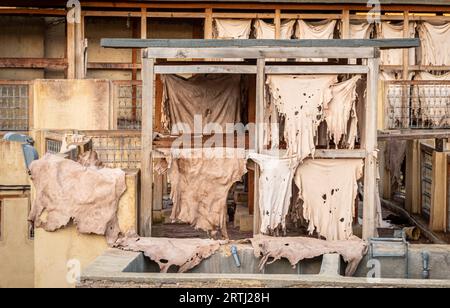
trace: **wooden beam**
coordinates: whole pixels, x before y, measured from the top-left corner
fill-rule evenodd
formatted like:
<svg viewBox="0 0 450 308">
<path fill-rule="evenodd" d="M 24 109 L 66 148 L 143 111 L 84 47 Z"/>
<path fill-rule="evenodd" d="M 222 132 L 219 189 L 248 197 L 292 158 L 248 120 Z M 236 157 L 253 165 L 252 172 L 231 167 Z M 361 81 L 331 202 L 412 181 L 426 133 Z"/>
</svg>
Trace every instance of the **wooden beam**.
<svg viewBox="0 0 450 308">
<path fill-rule="evenodd" d="M 89 62 L 87 66 L 88 69 L 97 70 L 135 70 L 133 69 L 140 70 L 142 67 L 142 65 L 138 63 L 132 64 L 134 63 L 105 63 L 93 62 Z"/>
<path fill-rule="evenodd" d="M 264 128 L 264 115 L 265 73 L 265 59 L 259 58 L 257 61 L 256 90 L 256 115 L 255 130 L 256 128 L 255 137 L 255 150 L 259 153 L 263 152 Z M 254 217 L 253 234 L 260 234 L 261 220 L 260 214 L 261 214 L 260 204 L 259 187 L 259 180 L 261 172 L 259 166 L 256 166 L 255 171 L 255 176 L 254 189 L 255 193 L 253 213 Z"/>
<path fill-rule="evenodd" d="M 405 184 L 406 188 L 405 209 L 410 213 L 415 214 L 419 214 L 421 210 L 421 157 L 420 144 L 418 140 L 407 140 L 406 159 L 406 165 Z"/>
<path fill-rule="evenodd" d="M 342 19 L 342 39 L 350 39 L 350 11 L 348 10 L 343 10 Z"/>
<path fill-rule="evenodd" d="M 315 152 L 314 158 L 327 159 L 356 159 L 360 158 L 362 159 L 366 157 L 366 151 L 362 149 L 358 150 L 328 150 L 316 149 Z"/>
<path fill-rule="evenodd" d="M 366 150 L 366 154 L 364 174 L 364 195 L 363 218 L 363 238 L 366 240 L 377 235 L 376 226 L 377 208 L 376 195 L 379 189 L 376 189 L 377 181 L 377 153 L 377 112 L 378 90 L 379 66 L 380 60 L 378 57 L 373 59 L 368 59 L 369 73 L 367 79 L 367 102 L 365 108 L 365 131 L 364 146 Z"/>
<path fill-rule="evenodd" d="M 275 30 L 275 39 L 281 39 L 281 11 L 280 9 L 276 9 L 275 12 L 274 20 Z"/>
<path fill-rule="evenodd" d="M 253 65 L 220 65 L 218 62 L 218 65 L 185 65 L 181 66 L 173 65 L 157 65 L 155 68 L 155 72 L 158 74 L 256 74 L 256 67 Z"/>
<path fill-rule="evenodd" d="M 370 71 L 367 66 L 357 65 L 314 65 L 316 66 L 308 65 L 277 66 L 271 65 L 266 66 L 266 73 L 269 74 L 366 74 Z"/>
<path fill-rule="evenodd" d="M 142 8 L 141 11 L 141 17 L 140 15 L 141 21 L 141 39 L 146 39 L 147 37 L 148 30 L 147 29 L 147 10 L 144 8 Z"/>
<path fill-rule="evenodd" d="M 246 40 L 214 40 L 208 39 L 204 40 L 200 39 L 151 39 L 147 40 L 125 39 L 117 39 L 105 38 L 101 40 L 101 46 L 108 48 L 148 48 L 181 49 L 198 48 L 204 48 L 217 49 L 237 47 L 241 48 L 323 48 L 331 49 L 339 51 L 339 48 L 344 48 L 355 49 L 360 48 L 363 52 L 355 58 L 367 58 L 374 57 L 365 55 L 364 48 L 371 48 L 376 47 L 382 49 L 387 48 L 391 49 L 420 47 L 420 40 L 416 38 L 406 39 L 373 39 L 369 40 L 359 39 L 351 39 L 347 40 L 337 39 L 304 39 L 300 40 L 296 39 L 290 40 L 260 40 L 256 39 Z M 340 58 L 339 52 L 334 56 L 330 56 L 330 58 Z"/>
<path fill-rule="evenodd" d="M 53 16 L 66 16 L 66 10 L 62 9 L 35 9 L 27 8 L 29 9 L 21 8 L 0 8 L 0 15 L 32 15 Z"/>
<path fill-rule="evenodd" d="M 417 140 L 424 139 L 422 140 L 431 139 L 442 138 L 447 139 L 445 138 L 450 138 L 450 131 L 443 129 L 432 129 L 434 130 L 426 129 L 409 129 L 405 130 L 397 130 L 379 131 L 378 136 L 378 141 L 398 139 L 399 140 Z"/>
<path fill-rule="evenodd" d="M 213 23 L 212 8 L 206 8 L 205 11 L 204 31 L 204 39 L 212 39 L 213 37 Z"/>
<path fill-rule="evenodd" d="M 76 66 L 75 70 L 77 79 L 81 79 L 85 78 L 85 74 L 86 70 L 85 70 L 84 47 L 84 24 L 83 26 L 84 19 L 81 13 L 81 6 L 78 6 L 75 8 L 76 12 L 76 16 L 80 16 L 80 20 L 75 20 L 75 56 Z"/>
<path fill-rule="evenodd" d="M 448 185 L 447 176 L 447 157 L 448 153 L 435 151 L 433 153 L 432 189 L 431 194 L 430 225 L 430 230 L 438 232 L 443 232 L 447 231 L 447 218 L 448 214 L 447 205 L 447 189 Z"/>
<path fill-rule="evenodd" d="M 0 68 L 21 68 L 38 69 L 42 69 L 59 70 L 67 68 L 68 64 L 67 59 L 61 58 L 0 58 Z"/>
<path fill-rule="evenodd" d="M 153 177 L 153 161 L 152 157 L 153 147 L 153 114 L 154 92 L 154 60 L 143 58 L 143 80 L 142 113 L 142 138 L 141 161 L 141 206 L 139 214 L 139 218 L 140 224 L 139 228 L 141 236 L 150 237 L 151 235 L 152 223 L 152 207 L 153 199 L 152 195 Z"/>
<path fill-rule="evenodd" d="M 346 47 L 336 48 L 322 47 L 324 48 L 312 47 L 258 47 L 238 48 L 231 47 L 227 48 L 148 48 L 147 53 L 148 57 L 160 59 L 174 59 L 205 58 L 203 59 L 214 58 L 239 58 L 254 59 L 262 57 L 267 58 L 274 58 L 278 59 L 283 58 L 374 58 L 373 48 L 353 48 Z"/>
<path fill-rule="evenodd" d="M 75 45 L 76 33 L 75 22 L 72 20 L 68 20 L 73 18 L 67 18 L 66 26 L 67 30 L 66 40 L 67 56 L 68 67 L 67 68 L 67 79 L 76 79 L 76 54 Z M 73 8 L 68 11 L 67 15 L 71 17 L 71 16 L 75 16 L 75 8 Z"/>
</svg>

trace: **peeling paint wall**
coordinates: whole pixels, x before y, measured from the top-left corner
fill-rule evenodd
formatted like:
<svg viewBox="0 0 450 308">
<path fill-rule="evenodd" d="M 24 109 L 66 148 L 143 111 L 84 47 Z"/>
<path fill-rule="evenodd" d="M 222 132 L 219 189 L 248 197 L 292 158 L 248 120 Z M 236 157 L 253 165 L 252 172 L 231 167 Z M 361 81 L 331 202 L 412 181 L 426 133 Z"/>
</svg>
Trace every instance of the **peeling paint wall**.
<svg viewBox="0 0 450 308">
<path fill-rule="evenodd" d="M 10 198 L 0 199 L 1 213 L 0 229 L 1 227 L 0 244 L 0 288 L 13 288 L 22 287 L 29 288 L 34 286 L 34 261 L 33 240 L 29 239 L 28 223 L 27 218 L 29 207 L 29 200 L 27 196 L 20 198 Z"/>
</svg>

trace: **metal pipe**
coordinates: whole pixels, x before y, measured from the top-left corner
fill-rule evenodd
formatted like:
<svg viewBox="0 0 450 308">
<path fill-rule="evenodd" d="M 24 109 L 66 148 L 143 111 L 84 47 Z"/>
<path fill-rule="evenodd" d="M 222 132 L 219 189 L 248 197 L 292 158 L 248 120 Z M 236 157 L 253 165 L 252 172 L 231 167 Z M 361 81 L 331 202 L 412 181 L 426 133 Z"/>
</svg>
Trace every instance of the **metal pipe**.
<svg viewBox="0 0 450 308">
<path fill-rule="evenodd" d="M 422 262 L 423 268 L 422 275 L 422 279 L 429 279 L 430 277 L 429 260 L 429 253 L 428 251 L 424 251 L 421 253 L 422 257 Z"/>
<path fill-rule="evenodd" d="M 237 267 L 241 267 L 240 259 L 239 258 L 238 251 L 236 246 L 232 246 L 231 248 L 231 252 L 233 256 L 235 263 Z"/>
</svg>

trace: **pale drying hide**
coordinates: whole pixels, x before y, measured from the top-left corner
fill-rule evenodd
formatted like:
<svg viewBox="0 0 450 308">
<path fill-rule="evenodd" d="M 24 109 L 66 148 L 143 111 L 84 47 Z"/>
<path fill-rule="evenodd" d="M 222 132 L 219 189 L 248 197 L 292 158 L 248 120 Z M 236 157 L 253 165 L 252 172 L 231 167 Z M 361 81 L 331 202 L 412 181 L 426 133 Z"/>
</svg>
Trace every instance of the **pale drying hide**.
<svg viewBox="0 0 450 308">
<path fill-rule="evenodd" d="M 427 65 L 446 66 L 450 65 L 450 23 L 438 24 L 433 24 L 426 22 L 422 22 L 418 27 L 419 36 L 421 41 L 422 51 L 422 58 L 421 65 Z"/>
<path fill-rule="evenodd" d="M 404 36 L 403 23 L 395 24 L 388 22 L 381 22 L 377 27 L 377 38 L 382 39 L 400 39 L 405 38 Z M 403 49 L 389 49 L 387 50 L 381 50 L 381 65 L 403 65 Z M 415 32 L 416 24 L 412 22 L 409 25 L 408 38 L 415 38 Z M 415 50 L 410 48 L 409 53 L 409 64 L 414 66 L 415 62 Z"/>
<path fill-rule="evenodd" d="M 177 128 L 175 133 L 179 133 L 182 131 L 186 133 L 194 133 L 194 116 L 198 116 L 202 121 L 201 126 L 198 125 L 200 130 L 205 126 L 209 124 L 219 125 L 225 133 L 226 123 L 232 124 L 241 122 L 241 102 L 242 98 L 241 87 L 241 75 L 197 75 L 188 79 L 172 75 L 162 75 L 163 89 L 163 108 L 162 120 L 164 127 L 169 130 Z M 204 133 L 200 131 L 198 133 Z"/>
<path fill-rule="evenodd" d="M 262 20 L 258 20 L 254 22 L 255 34 L 256 39 L 276 39 L 275 29 L 275 25 L 267 23 Z M 295 20 L 288 20 L 283 22 L 282 22 L 281 26 L 280 39 L 291 39 L 294 33 Z"/>
<path fill-rule="evenodd" d="M 297 39 L 333 39 L 336 26 L 336 20 L 332 20 L 328 21 L 328 20 L 317 22 L 306 22 L 302 20 L 297 20 L 297 26 L 295 35 Z M 312 62 L 326 62 L 329 60 L 325 58 L 303 58 L 299 61 Z"/>
<path fill-rule="evenodd" d="M 255 153 L 251 153 L 248 158 L 253 160 L 259 165 L 261 174 L 259 180 L 259 195 L 258 199 L 259 203 L 261 221 L 260 232 L 264 234 L 270 234 L 279 230 L 286 231 L 286 217 L 288 213 L 291 201 L 293 177 L 298 164 L 298 160 L 291 158 L 281 158 Z"/>
<path fill-rule="evenodd" d="M 288 156 L 298 156 L 300 161 L 310 155 L 314 155 L 315 149 L 315 137 L 319 124 L 323 120 L 324 108 L 332 99 L 331 85 L 337 82 L 337 75 L 309 76 L 282 75 L 278 76 L 272 75 L 267 77 L 267 83 L 269 90 L 270 103 L 275 105 L 279 114 L 285 119 L 284 136 L 288 146 Z"/>
<path fill-rule="evenodd" d="M 214 19 L 214 39 L 249 39 L 251 31 L 251 27 L 252 19 Z"/>
<path fill-rule="evenodd" d="M 220 230 L 223 238 L 228 238 L 226 221 L 227 219 L 227 199 L 228 193 L 233 184 L 241 179 L 246 172 L 246 159 L 244 150 L 236 149 L 223 149 L 215 148 L 213 153 L 208 153 L 212 149 L 199 149 L 173 150 L 167 158 L 168 162 L 168 175 L 171 186 L 171 197 L 173 201 L 173 208 L 171 217 L 172 221 L 180 220 L 180 221 L 191 224 L 195 228 L 210 232 L 214 238 Z M 218 155 L 220 150 L 227 151 L 227 156 L 225 153 Z"/>
<path fill-rule="evenodd" d="M 120 232 L 117 218 L 118 204 L 121 196 L 126 190 L 125 173 L 119 169 L 84 167 L 79 163 L 50 154 L 46 154 L 43 158 L 35 161 L 30 165 L 31 176 L 36 190 L 36 196 L 28 219 L 34 223 L 35 227 L 51 232 L 55 231 L 67 225 L 72 218 L 80 233 L 89 234 L 106 235 L 108 243 L 114 243 Z"/>
<path fill-rule="evenodd" d="M 420 110 L 420 115 L 417 111 L 418 118 L 422 123 L 422 125 L 427 127 L 430 126 L 437 128 L 442 127 L 448 127 L 450 124 L 450 85 L 443 86 L 439 86 L 439 81 L 450 81 L 450 73 L 442 75 L 435 75 L 425 72 L 421 72 L 416 74 L 415 80 L 424 81 L 436 81 L 436 85 L 418 85 L 414 86 L 415 97 L 419 98 L 418 102 L 413 100 L 413 106 L 414 110 Z"/>
<path fill-rule="evenodd" d="M 219 250 L 221 245 L 226 242 L 203 239 L 192 239 L 158 238 L 148 238 L 131 237 L 127 238 L 119 239 L 114 246 L 123 250 L 138 252 L 143 252 L 145 256 L 156 262 L 159 266 L 162 273 L 167 273 L 171 266 L 179 266 L 178 272 L 183 273 L 188 271 L 196 266 Z"/>
<path fill-rule="evenodd" d="M 346 276 L 352 276 L 355 272 L 360 262 L 363 258 L 367 251 L 367 247 L 366 243 L 357 237 L 353 236 L 347 240 L 339 241 L 326 241 L 312 238 L 302 237 L 289 237 L 277 238 L 261 235 L 257 235 L 251 240 L 254 251 L 256 257 L 262 257 L 259 265 L 261 272 L 266 264 L 271 264 L 282 258 L 287 259 L 294 268 L 301 260 L 315 258 L 327 254 L 338 253 L 343 257 L 344 261 L 348 263 L 345 273 Z M 272 257 L 274 259 L 269 262 Z"/>
<path fill-rule="evenodd" d="M 357 126 L 358 120 L 356 110 L 356 102 L 357 98 L 356 87 L 358 82 L 362 77 L 358 75 L 348 80 L 332 86 L 332 92 L 333 98 L 325 107 L 325 120 L 327 124 L 329 137 L 334 139 L 337 148 L 342 138 L 344 138 L 346 148 L 353 149 L 355 145 L 355 141 L 357 136 Z"/>
<path fill-rule="evenodd" d="M 348 240 L 353 234 L 352 226 L 354 214 L 354 207 L 358 189 L 357 180 L 361 178 L 363 173 L 363 160 L 357 159 L 341 159 L 337 160 L 325 159 L 307 159 L 299 166 L 295 175 L 295 183 L 299 189 L 299 197 L 303 202 L 303 215 L 305 220 L 309 222 L 308 230 L 311 235 L 315 230 L 321 236 L 328 240 Z"/>
<path fill-rule="evenodd" d="M 374 28 L 372 23 L 362 22 L 360 23 L 351 23 L 350 26 L 350 38 L 353 39 L 370 39 Z"/>
</svg>

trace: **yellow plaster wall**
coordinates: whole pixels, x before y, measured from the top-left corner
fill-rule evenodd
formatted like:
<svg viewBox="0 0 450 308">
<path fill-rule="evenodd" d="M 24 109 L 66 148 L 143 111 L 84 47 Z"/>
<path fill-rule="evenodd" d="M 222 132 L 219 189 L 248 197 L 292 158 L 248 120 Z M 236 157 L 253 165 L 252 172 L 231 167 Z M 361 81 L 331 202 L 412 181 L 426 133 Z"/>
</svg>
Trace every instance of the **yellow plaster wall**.
<svg viewBox="0 0 450 308">
<path fill-rule="evenodd" d="M 29 208 L 29 199 L 27 196 L 18 198 L 6 198 L 0 199 L 1 212 L 0 229 L 1 227 L 0 244 L 0 288 L 12 288 L 23 287 L 28 288 L 34 286 L 34 257 L 33 242 L 29 237 L 29 225 L 27 219 Z"/>
<path fill-rule="evenodd" d="M 2 140 L 2 136 L 0 136 L 0 185 L 8 185 L 12 186 L 17 185 L 29 185 L 29 177 L 26 170 L 22 149 L 21 144 L 17 142 L 11 142 Z"/>
</svg>

